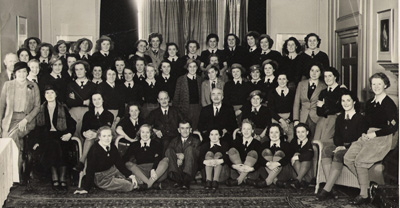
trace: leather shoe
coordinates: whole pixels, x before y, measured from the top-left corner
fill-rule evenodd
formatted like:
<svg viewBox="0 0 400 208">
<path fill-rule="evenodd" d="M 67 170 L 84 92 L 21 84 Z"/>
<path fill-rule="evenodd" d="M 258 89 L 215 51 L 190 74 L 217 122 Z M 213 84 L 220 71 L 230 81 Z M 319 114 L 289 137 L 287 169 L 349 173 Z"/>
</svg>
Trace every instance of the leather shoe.
<svg viewBox="0 0 400 208">
<path fill-rule="evenodd" d="M 296 179 L 292 181 L 290 185 L 294 188 L 299 189 L 301 188 L 301 184 L 299 180 L 297 179 Z"/>
<path fill-rule="evenodd" d="M 219 184 L 218 181 L 212 181 L 212 189 L 214 190 L 218 189 Z"/>
<path fill-rule="evenodd" d="M 234 179 L 229 179 L 231 180 L 227 180 L 226 184 L 228 185 L 226 186 L 238 186 L 238 180 Z"/>
<path fill-rule="evenodd" d="M 264 180 L 259 182 L 258 181 L 257 186 L 259 188 L 264 188 L 268 187 L 267 182 Z"/>
<path fill-rule="evenodd" d="M 351 205 L 360 205 L 369 203 L 369 198 L 367 197 L 368 198 L 364 198 L 360 195 L 358 195 L 358 196 L 353 199 L 353 200 L 349 202 Z"/>
<path fill-rule="evenodd" d="M 78 172 L 79 172 L 83 171 L 84 167 L 84 164 L 81 162 L 80 162 L 74 166 L 73 169 L 74 170 Z"/>
<path fill-rule="evenodd" d="M 287 188 L 289 186 L 287 182 L 281 180 L 277 180 L 279 181 L 276 181 L 276 186 L 280 188 Z"/>
<path fill-rule="evenodd" d="M 205 185 L 205 189 L 207 189 L 207 190 L 212 188 L 212 181 L 208 180 L 207 180 Z"/>
<path fill-rule="evenodd" d="M 245 182 L 246 185 L 255 186 L 257 186 L 257 181 L 252 179 L 246 179 Z"/>
<path fill-rule="evenodd" d="M 334 197 L 333 193 L 332 192 L 332 191 L 329 192 L 323 189 L 320 191 L 321 192 L 317 194 L 317 200 L 322 201 L 330 199 L 333 199 Z"/>
</svg>

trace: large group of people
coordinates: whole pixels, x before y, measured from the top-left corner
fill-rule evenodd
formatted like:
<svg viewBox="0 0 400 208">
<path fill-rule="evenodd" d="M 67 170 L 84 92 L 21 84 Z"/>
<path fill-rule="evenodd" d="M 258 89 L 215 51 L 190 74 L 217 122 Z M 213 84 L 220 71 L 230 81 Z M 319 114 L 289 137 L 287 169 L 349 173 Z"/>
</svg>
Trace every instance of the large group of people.
<svg viewBox="0 0 400 208">
<path fill-rule="evenodd" d="M 206 38 L 207 48 L 202 52 L 196 40 L 189 40 L 185 46 L 185 56 L 176 43 L 166 43 L 166 50 L 160 49 L 164 39 L 160 33 L 150 33 L 148 40 L 137 40 L 133 54 L 122 54 L 114 48 L 113 39 L 102 35 L 93 46 L 92 40 L 81 38 L 74 45 L 60 39 L 54 46 L 35 37 L 28 38 L 18 52 L 5 55 L 4 62 L 5 69 L 0 73 L 0 130 L 2 137 L 12 137 L 20 151 L 19 162 L 22 170 L 24 147 L 40 152 L 43 166 L 50 171 L 52 187 L 56 190 L 67 190 L 68 153 L 71 149 L 71 137 L 77 137 L 83 142 L 83 150 L 78 163 L 72 166 L 75 171 L 84 171 L 86 175 L 82 188 L 75 194 L 87 194 L 93 186 L 110 191 L 130 191 L 138 189 L 162 188 L 162 182 L 167 178 L 175 182 L 175 186 L 187 190 L 197 173 L 201 171 L 206 189 L 217 189 L 221 181 L 230 186 L 245 184 L 261 188 L 270 186 L 302 188 L 307 187 L 314 176 L 312 171 L 314 154 L 312 141 L 319 140 L 323 143 L 322 166 L 327 182 L 317 195 L 318 200 L 325 200 L 334 197 L 332 189 L 344 165 L 359 179 L 360 193 L 351 203 L 362 204 L 367 202 L 369 181 L 368 170 L 373 164 L 383 159 L 390 149 L 392 136 L 398 129 L 397 107 L 384 90 L 391 85 L 385 73 L 377 73 L 371 76 L 369 81 L 374 97 L 366 102 L 365 112 L 361 114 L 357 97 L 344 86 L 339 84 L 339 72 L 330 66 L 327 54 L 320 50 L 321 39 L 316 33 L 306 35 L 304 48 L 296 38 L 292 37 L 285 41 L 281 53 L 272 49 L 274 42 L 270 35 L 249 31 L 243 44 L 235 34 L 225 35 L 223 49 L 218 48 L 219 36 L 210 33 Z M 27 135 L 33 141 L 31 146 L 23 144 Z M 121 143 L 128 147 L 125 151 L 118 150 Z M 95 52 L 90 54 L 94 46 Z"/>
</svg>

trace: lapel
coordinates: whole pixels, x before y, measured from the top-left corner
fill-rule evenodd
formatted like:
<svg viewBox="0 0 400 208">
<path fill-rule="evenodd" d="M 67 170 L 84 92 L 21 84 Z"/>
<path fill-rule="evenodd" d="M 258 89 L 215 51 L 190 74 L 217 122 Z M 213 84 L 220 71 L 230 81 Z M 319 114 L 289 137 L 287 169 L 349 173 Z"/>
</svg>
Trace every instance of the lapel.
<svg viewBox="0 0 400 208">
<path fill-rule="evenodd" d="M 8 96 L 7 97 L 9 98 L 9 102 L 7 102 L 11 105 L 9 106 L 14 106 L 14 98 L 15 92 L 16 82 L 14 79 L 10 84 L 9 92 L 7 94 Z"/>
<path fill-rule="evenodd" d="M 34 84 L 32 82 L 28 81 L 27 80 L 26 86 L 27 84 L 26 91 L 26 99 L 27 97 L 25 104 L 25 112 L 29 112 L 28 107 L 29 106 L 31 106 L 31 102 L 33 102 L 34 98 L 34 96 L 32 96 L 34 92 Z M 28 85 L 32 85 L 32 89 L 29 89 Z"/>
<path fill-rule="evenodd" d="M 189 146 L 192 144 L 192 138 L 190 134 L 188 138 L 186 141 L 183 146 L 183 150 L 184 150 Z M 181 142 L 182 144 L 182 141 Z"/>
<path fill-rule="evenodd" d="M 314 91 L 310 99 L 311 100 L 315 99 L 316 96 L 318 100 L 318 96 L 323 87 L 323 84 L 320 80 L 318 84 L 318 85 Z"/>
<path fill-rule="evenodd" d="M 307 82 L 304 82 L 304 85 L 302 87 L 302 91 L 304 95 L 305 98 L 308 99 L 308 94 L 307 96 L 309 83 L 307 79 Z"/>
</svg>

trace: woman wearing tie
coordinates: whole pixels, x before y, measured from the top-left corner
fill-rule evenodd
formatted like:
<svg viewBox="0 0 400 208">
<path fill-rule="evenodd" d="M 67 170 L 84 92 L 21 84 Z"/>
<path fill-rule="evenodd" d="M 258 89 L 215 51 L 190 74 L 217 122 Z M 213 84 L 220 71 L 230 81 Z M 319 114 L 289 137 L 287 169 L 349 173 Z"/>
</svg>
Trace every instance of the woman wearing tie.
<svg viewBox="0 0 400 208">
<path fill-rule="evenodd" d="M 166 46 L 166 52 L 164 55 L 164 60 L 167 60 L 171 62 L 171 75 L 177 78 L 185 74 L 186 72 L 186 70 L 184 68 L 185 62 L 186 64 L 186 59 L 180 57 L 180 53 L 178 47 L 179 46 L 175 43 L 167 43 Z"/>
<path fill-rule="evenodd" d="M 262 34 L 259 38 L 259 42 L 261 50 L 260 53 L 258 63 L 259 64 L 261 65 L 265 60 L 269 59 L 273 60 L 279 65 L 281 64 L 282 58 L 281 54 L 277 51 L 271 49 L 274 43 L 273 39 L 268 35 L 266 34 Z"/>
<path fill-rule="evenodd" d="M 310 135 L 308 135 L 309 138 L 313 138 L 315 131 L 317 121 L 318 123 L 319 117 L 317 114 L 317 104 L 319 95 L 322 90 L 326 88 L 326 85 L 320 79 L 323 69 L 321 64 L 315 64 L 310 67 L 309 72 L 310 79 L 304 80 L 299 83 L 296 91 L 294 103 L 293 108 L 293 119 L 295 127 L 299 123 L 306 123 L 310 130 Z"/>
<path fill-rule="evenodd" d="M 88 109 L 88 108 L 92 94 L 96 91 L 96 85 L 90 81 L 87 77 L 87 73 L 89 72 L 90 67 L 88 63 L 84 61 L 80 60 L 71 65 L 71 67 L 75 81 L 70 82 L 67 86 L 66 93 L 66 104 L 70 109 L 70 113 L 72 117 L 77 123 L 76 130 L 74 136 L 78 137 L 82 139 L 81 134 L 82 120 L 83 116 Z"/>
<path fill-rule="evenodd" d="M 53 54 L 53 47 L 51 44 L 42 42 L 36 49 L 36 54 L 37 54 L 35 58 L 40 61 L 40 68 L 42 69 L 41 73 L 42 75 L 49 74 L 51 70 L 50 70 L 49 66 L 49 62 Z"/>
<path fill-rule="evenodd" d="M 132 143 L 136 141 L 138 141 L 136 137 L 140 126 L 144 123 L 143 119 L 140 116 L 140 109 L 138 105 L 136 104 L 129 104 L 127 110 L 128 108 L 128 115 L 121 120 L 117 125 L 116 131 L 118 135 L 123 136 L 123 140 L 124 139 L 130 143 Z"/>
<path fill-rule="evenodd" d="M 140 83 L 135 80 L 134 79 L 135 74 L 131 68 L 125 68 L 124 71 L 125 82 L 122 85 L 123 91 L 123 95 L 125 106 L 134 103 L 141 106 L 143 103 L 143 87 Z"/>
<path fill-rule="evenodd" d="M 287 74 L 288 77 L 287 77 L 289 81 L 288 86 L 290 89 L 295 90 L 298 84 L 302 79 L 303 71 L 305 67 L 304 64 L 304 58 L 305 57 L 301 56 L 302 47 L 299 41 L 294 37 L 289 37 L 291 38 L 287 39 L 283 45 L 282 50 L 282 63 L 280 67 L 281 71 Z"/>
<path fill-rule="evenodd" d="M 138 57 L 145 59 L 146 63 L 146 64 L 151 63 L 152 63 L 152 58 L 148 55 L 145 54 L 148 48 L 148 43 L 147 41 L 142 39 L 143 40 L 138 40 L 135 44 L 134 48 L 136 49 L 134 53 L 135 54 L 130 55 L 129 58 L 129 64 L 133 66 L 136 61 Z"/>
<path fill-rule="evenodd" d="M 227 65 L 225 58 L 225 56 L 223 50 L 218 49 L 218 46 L 219 38 L 217 34 L 212 33 L 207 36 L 206 41 L 207 45 L 207 49 L 201 52 L 200 59 L 202 68 L 206 68 L 210 63 L 210 55 L 212 55 L 214 54 L 218 56 L 218 59 L 220 63 L 220 68 L 226 67 Z"/>
<path fill-rule="evenodd" d="M 38 76 L 40 72 L 40 65 L 38 60 L 34 59 L 33 59 L 28 62 L 27 63 L 30 69 L 31 69 L 27 78 L 30 81 L 37 83 L 39 86 L 39 78 Z"/>
<path fill-rule="evenodd" d="M 92 75 L 92 79 L 91 81 L 98 86 L 99 84 L 103 82 L 103 70 L 101 66 L 102 65 L 97 64 L 92 66 L 92 72 L 91 70 Z"/>
<path fill-rule="evenodd" d="M 307 68 L 316 63 L 320 63 L 324 68 L 328 68 L 329 66 L 329 60 L 328 56 L 325 52 L 321 51 L 320 50 L 321 39 L 318 35 L 314 33 L 310 33 L 304 38 L 306 47 L 305 52 L 301 55 L 303 60 L 304 60 L 304 64 L 305 68 Z M 307 71 L 303 71 L 302 77 L 303 76 L 309 79 L 309 75 Z"/>
<path fill-rule="evenodd" d="M 42 94 L 41 99 L 42 97 L 43 102 L 45 101 L 44 92 L 45 85 L 52 85 L 56 90 L 58 95 L 57 98 L 59 102 L 65 103 L 66 99 L 66 92 L 68 81 L 62 74 L 63 65 L 63 61 L 61 57 L 57 56 L 53 56 L 50 60 L 49 64 L 51 68 L 51 70 L 50 74 L 44 75 L 40 80 L 39 89 L 40 87 Z"/>
<path fill-rule="evenodd" d="M 146 78 L 142 85 L 143 87 L 144 103 L 142 107 L 142 114 L 144 119 L 146 119 L 150 112 L 155 109 L 159 107 L 158 101 L 157 100 L 159 91 L 160 91 L 159 83 L 156 81 L 155 77 L 158 72 L 153 63 L 149 63 L 145 68 Z"/>
<path fill-rule="evenodd" d="M 276 76 L 274 75 L 278 74 L 277 71 L 279 66 L 277 62 L 271 59 L 266 59 L 262 64 L 262 68 L 263 72 L 262 76 L 264 77 L 263 79 L 261 91 L 264 92 L 265 97 L 264 98 L 264 102 L 266 102 L 268 101 L 269 93 L 278 86 Z"/>
<path fill-rule="evenodd" d="M 163 152 L 163 146 L 159 142 L 155 140 L 155 134 L 152 127 L 147 124 L 142 125 L 137 133 L 135 140 L 136 140 L 129 148 L 126 153 L 123 159 L 127 168 L 137 177 L 138 184 L 141 189 L 148 189 L 150 188 L 161 189 L 161 182 L 167 178 L 167 174 L 168 164 L 169 161 L 167 157 L 162 158 Z"/>
<path fill-rule="evenodd" d="M 103 35 L 96 42 L 96 51 L 92 56 L 91 60 L 91 64 L 99 64 L 105 69 L 114 65 L 114 61 L 117 55 L 114 51 L 114 43 L 111 39 L 110 37 Z"/>
<path fill-rule="evenodd" d="M 24 48 L 30 49 L 29 50 L 30 52 L 33 57 L 36 57 L 37 54 L 36 53 L 37 46 L 41 43 L 41 40 L 39 38 L 35 37 L 31 37 L 27 38 L 24 42 Z"/>
<path fill-rule="evenodd" d="M 78 55 L 78 60 L 82 60 L 86 61 L 90 63 L 91 57 L 91 55 L 89 54 L 93 47 L 93 45 L 92 41 L 86 38 L 82 38 L 78 40 L 77 41 L 75 45 L 74 52 L 74 53 Z"/>
<path fill-rule="evenodd" d="M 279 123 L 283 130 L 285 135 L 286 135 L 289 143 L 293 138 L 293 107 L 295 96 L 295 91 L 289 89 L 287 85 L 289 81 L 286 73 L 282 73 L 277 76 L 277 81 L 278 85 L 275 89 L 271 90 L 268 99 L 268 105 L 270 109 L 273 118 L 272 123 Z"/>
<path fill-rule="evenodd" d="M 158 82 L 160 87 L 160 91 L 167 91 L 170 98 L 172 101 L 175 92 L 177 77 L 171 76 L 171 62 L 168 60 L 162 60 L 160 64 L 158 69 L 160 74 L 156 77 L 157 82 Z"/>
<path fill-rule="evenodd" d="M 206 74 L 207 72 L 206 78 L 207 79 L 202 82 L 201 91 L 201 101 L 202 107 L 204 107 L 212 103 L 211 100 L 211 93 L 212 89 L 217 88 L 223 90 L 224 86 L 225 83 L 219 78 L 219 70 L 217 65 L 208 65 L 206 69 Z"/>
<path fill-rule="evenodd" d="M 55 52 L 57 55 L 59 57 L 65 60 L 64 61 L 66 60 L 66 55 L 69 54 L 69 45 L 66 41 L 62 40 L 58 40 L 60 41 L 57 41 L 57 43 L 54 47 Z"/>
</svg>

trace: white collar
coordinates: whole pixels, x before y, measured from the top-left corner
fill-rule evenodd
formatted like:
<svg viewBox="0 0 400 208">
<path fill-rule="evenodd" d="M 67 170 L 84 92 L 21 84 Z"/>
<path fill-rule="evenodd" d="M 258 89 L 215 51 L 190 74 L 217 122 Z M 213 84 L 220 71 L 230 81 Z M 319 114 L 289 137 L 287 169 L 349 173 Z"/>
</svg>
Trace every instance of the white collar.
<svg viewBox="0 0 400 208">
<path fill-rule="evenodd" d="M 187 141 L 189 137 L 185 138 L 181 137 L 181 139 L 182 143 Z"/>
<path fill-rule="evenodd" d="M 222 103 L 220 103 L 217 105 L 213 104 L 213 107 L 214 109 L 217 108 L 220 110 L 222 106 Z"/>
<path fill-rule="evenodd" d="M 339 86 L 338 83 L 333 84 L 332 86 L 328 86 L 327 89 L 328 92 L 329 90 L 330 87 L 333 92 L 336 88 L 337 87 Z"/>
<path fill-rule="evenodd" d="M 144 147 L 146 143 L 148 148 L 149 146 L 150 148 L 151 139 L 150 139 L 146 142 L 145 142 L 141 140 L 140 139 L 141 147 Z"/>
<path fill-rule="evenodd" d="M 13 73 L 11 70 L 11 72 L 8 70 L 6 70 L 9 80 L 11 80 L 12 77 L 11 77 Z"/>
<path fill-rule="evenodd" d="M 276 76 L 272 75 L 268 77 L 266 77 L 265 76 L 264 83 L 267 83 L 268 78 L 270 80 L 269 83 L 272 83 L 275 78 L 275 77 Z"/>
<path fill-rule="evenodd" d="M 104 108 L 103 107 L 99 109 L 98 109 L 95 108 L 94 112 L 95 110 L 95 115 L 96 115 L 98 111 L 99 115 L 100 115 L 104 112 Z"/>
<path fill-rule="evenodd" d="M 259 110 L 261 107 L 261 105 L 257 107 L 252 106 L 252 112 L 255 108 L 256 109 L 258 113 L 259 111 Z"/>
<path fill-rule="evenodd" d="M 88 58 L 88 53 L 86 52 L 81 52 L 80 50 L 79 54 L 81 58 L 85 57 Z"/>
<path fill-rule="evenodd" d="M 238 79 L 233 79 L 235 85 L 239 80 L 240 85 L 241 83 L 242 85 L 243 80 L 244 79 L 240 78 Z"/>
<path fill-rule="evenodd" d="M 312 86 L 313 83 L 315 83 L 315 86 L 318 86 L 319 81 L 317 80 L 315 81 L 311 80 L 311 77 L 309 80 L 309 86 Z"/>
<path fill-rule="evenodd" d="M 107 55 L 108 56 L 109 55 L 109 51 L 100 51 L 100 52 L 103 56 Z"/>
<path fill-rule="evenodd" d="M 278 86 L 276 89 L 276 93 L 277 91 L 278 95 L 281 95 L 282 89 L 285 96 L 289 93 L 289 91 L 288 87 L 282 88 Z"/>
<path fill-rule="evenodd" d="M 199 56 L 196 54 L 187 54 L 187 56 L 191 59 L 195 59 Z"/>
<path fill-rule="evenodd" d="M 128 87 L 130 83 L 132 88 L 134 85 L 134 84 L 133 80 L 129 81 L 125 81 L 125 83 L 124 83 L 126 87 Z"/>
<path fill-rule="evenodd" d="M 81 80 L 77 79 L 74 81 L 79 85 L 77 86 L 81 86 L 81 85 L 83 81 L 83 85 L 86 85 L 88 81 L 88 79 L 87 78 L 81 79 L 79 79 Z"/>
<path fill-rule="evenodd" d="M 142 76 L 145 77 L 145 76 L 144 72 L 141 73 L 137 72 L 136 75 L 138 77 Z"/>
<path fill-rule="evenodd" d="M 188 72 L 187 77 L 192 80 L 195 79 L 196 79 L 196 75 L 190 75 Z"/>
<path fill-rule="evenodd" d="M 349 119 L 353 119 L 352 118 L 356 113 L 355 109 L 351 110 L 349 112 L 345 112 L 345 120 L 347 117 L 347 115 L 349 115 Z"/>
<path fill-rule="evenodd" d="M 148 79 L 144 80 L 147 82 L 150 87 L 151 84 L 155 85 L 156 80 L 154 79 L 150 80 Z"/>
<path fill-rule="evenodd" d="M 129 118 L 133 125 L 139 124 L 138 123 L 138 118 L 134 120 L 130 117 Z"/>
<path fill-rule="evenodd" d="M 39 57 L 39 62 L 42 63 L 44 59 L 45 63 L 48 63 L 49 59 L 50 58 L 47 58 Z"/>
<path fill-rule="evenodd" d="M 246 143 L 247 140 L 248 144 L 247 143 L 248 147 L 251 143 L 253 139 L 253 137 L 250 137 L 250 138 L 246 140 L 247 139 L 243 138 L 243 145 L 247 144 Z"/>
<path fill-rule="evenodd" d="M 269 53 L 271 50 L 271 49 L 266 50 L 268 51 L 261 51 L 261 55 L 265 55 Z"/>
<path fill-rule="evenodd" d="M 275 143 L 276 145 L 276 147 L 280 148 L 281 144 L 280 146 L 281 141 L 279 140 L 278 140 L 274 142 L 272 141 L 271 140 L 270 147 L 272 147 Z"/>
<path fill-rule="evenodd" d="M 216 145 L 221 146 L 220 141 L 219 141 L 215 143 L 212 143 L 210 140 L 210 148 L 214 148 L 212 147 Z"/>
<path fill-rule="evenodd" d="M 105 152 L 109 152 L 107 151 L 107 147 L 109 147 L 109 151 L 111 151 L 111 144 L 107 146 L 104 145 L 99 142 L 97 143 L 103 148 Z"/>
<path fill-rule="evenodd" d="M 379 97 L 381 98 L 377 98 L 375 95 L 374 99 L 370 102 L 372 103 L 374 102 L 377 103 L 382 104 L 383 98 L 384 100 L 386 96 L 387 96 L 385 92 L 383 92 L 383 94 Z"/>
<path fill-rule="evenodd" d="M 107 81 L 106 82 L 110 87 L 114 88 L 115 86 L 115 81 L 113 84 Z"/>
<path fill-rule="evenodd" d="M 57 75 L 55 73 L 51 72 L 50 75 L 55 78 L 57 79 L 58 77 L 56 76 L 60 76 L 61 79 L 62 77 L 61 73 Z"/>
<path fill-rule="evenodd" d="M 173 61 L 171 60 L 177 61 L 179 57 L 175 55 L 174 57 L 169 57 L 167 58 L 169 61 Z"/>
<path fill-rule="evenodd" d="M 214 51 L 215 54 L 218 50 L 217 48 L 211 49 L 212 48 L 208 48 L 208 51 L 211 53 Z"/>
<path fill-rule="evenodd" d="M 257 45 L 255 45 L 251 47 L 248 49 L 252 51 L 252 52 L 256 50 L 257 49 Z"/>
<path fill-rule="evenodd" d="M 302 143 L 301 147 L 305 147 L 303 146 L 308 142 L 308 138 L 305 138 L 302 142 Z M 301 140 L 298 139 L 297 142 L 298 145 L 300 145 Z"/>
<path fill-rule="evenodd" d="M 169 79 L 170 77 L 170 75 L 166 75 L 162 74 L 162 77 L 165 79 Z"/>
<path fill-rule="evenodd" d="M 318 54 L 320 50 L 318 49 L 320 48 L 317 48 L 313 50 L 312 50 L 308 48 L 308 49 L 305 50 L 305 53 L 309 55 L 310 56 L 311 56 L 313 51 L 314 51 L 314 56 Z"/>
<path fill-rule="evenodd" d="M 256 82 L 257 83 L 262 79 L 258 78 L 257 80 L 251 79 L 251 82 L 253 83 Z"/>
<path fill-rule="evenodd" d="M 229 51 L 235 51 L 236 47 L 236 46 L 232 47 L 229 47 Z"/>
</svg>

